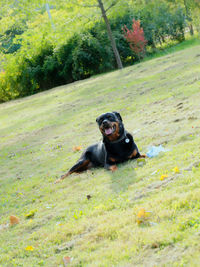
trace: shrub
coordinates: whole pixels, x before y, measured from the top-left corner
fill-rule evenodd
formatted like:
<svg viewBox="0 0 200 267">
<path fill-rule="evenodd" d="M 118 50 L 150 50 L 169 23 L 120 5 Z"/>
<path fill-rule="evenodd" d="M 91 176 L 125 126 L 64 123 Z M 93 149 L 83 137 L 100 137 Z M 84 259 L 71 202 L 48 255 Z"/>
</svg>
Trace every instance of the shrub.
<svg viewBox="0 0 200 267">
<path fill-rule="evenodd" d="M 77 34 L 70 38 L 66 44 L 55 50 L 50 43 L 46 42 L 44 47 L 40 49 L 33 55 L 29 55 L 26 50 L 15 54 L 15 57 L 10 58 L 6 68 L 6 72 L 0 75 L 1 86 L 0 91 L 0 102 L 5 101 L 22 96 L 30 95 L 53 87 L 72 82 L 76 80 L 83 79 L 95 74 L 107 71 L 114 68 L 113 58 L 110 54 L 110 50 L 105 47 L 97 38 L 88 33 L 84 33 L 80 34 Z"/>
<path fill-rule="evenodd" d="M 45 83 L 45 77 L 44 72 L 43 65 L 46 59 L 52 54 L 53 50 L 52 46 L 46 43 L 45 48 L 40 49 L 35 56 L 31 56 L 24 51 L 15 52 L 15 56 L 9 56 L 7 65 L 6 63 L 5 73 L 1 73 L 0 78 L 1 85 L 0 90 L 1 101 L 5 101 L 22 96 L 31 95 L 48 88 L 48 84 Z"/>
<path fill-rule="evenodd" d="M 129 30 L 126 25 L 123 28 L 125 38 L 129 44 L 134 53 L 139 57 L 139 59 L 144 57 L 145 53 L 145 47 L 147 43 L 147 42 L 144 37 L 144 33 L 143 28 L 140 27 L 140 22 L 139 20 L 137 21 L 133 19 L 132 30 Z"/>
<path fill-rule="evenodd" d="M 51 82 L 50 81 L 52 77 L 49 76 L 47 81 L 47 77 L 45 74 L 46 69 L 43 67 L 45 63 L 45 61 L 49 59 L 50 55 L 52 57 L 53 53 L 53 49 L 52 45 L 46 43 L 46 46 L 39 51 L 39 53 L 34 56 L 30 57 L 32 58 L 27 57 L 23 58 L 22 63 L 19 65 L 17 74 L 16 75 L 16 80 L 13 86 L 18 91 L 19 95 L 20 96 L 24 96 L 36 93 L 46 89 L 49 89 L 50 87 Z"/>
<path fill-rule="evenodd" d="M 75 80 L 77 80 L 89 77 L 94 74 L 101 73 L 113 68 L 112 62 L 112 58 L 110 55 L 110 51 L 106 50 L 103 43 L 102 43 L 96 38 L 90 34 L 86 33 L 85 34 L 81 34 L 79 35 L 77 44 L 72 53 L 73 61 L 73 68 L 72 73 L 74 81 Z"/>
</svg>

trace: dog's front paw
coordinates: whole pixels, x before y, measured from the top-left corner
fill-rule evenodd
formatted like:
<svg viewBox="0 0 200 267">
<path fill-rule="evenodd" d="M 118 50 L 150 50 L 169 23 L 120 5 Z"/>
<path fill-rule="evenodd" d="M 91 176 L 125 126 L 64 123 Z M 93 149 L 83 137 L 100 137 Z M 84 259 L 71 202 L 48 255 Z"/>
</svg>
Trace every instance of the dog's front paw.
<svg viewBox="0 0 200 267">
<path fill-rule="evenodd" d="M 148 156 L 145 154 L 140 154 L 139 158 L 146 158 Z"/>
<path fill-rule="evenodd" d="M 115 172 L 117 170 L 117 166 L 116 165 L 112 165 L 108 168 L 113 172 Z"/>
</svg>

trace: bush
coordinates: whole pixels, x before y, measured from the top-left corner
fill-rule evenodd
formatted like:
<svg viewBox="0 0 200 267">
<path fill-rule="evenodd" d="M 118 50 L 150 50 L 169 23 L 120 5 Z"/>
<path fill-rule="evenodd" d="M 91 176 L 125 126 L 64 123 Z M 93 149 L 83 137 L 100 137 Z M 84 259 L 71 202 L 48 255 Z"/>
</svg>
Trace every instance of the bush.
<svg viewBox="0 0 200 267">
<path fill-rule="evenodd" d="M 124 35 L 125 38 L 129 44 L 132 51 L 136 54 L 139 59 L 144 57 L 145 53 L 145 47 L 147 43 L 147 42 L 144 37 L 144 32 L 142 28 L 140 26 L 140 21 L 137 21 L 133 19 L 132 30 L 129 30 L 126 25 L 123 27 Z"/>
<path fill-rule="evenodd" d="M 48 77 L 48 80 L 46 74 L 45 76 L 46 68 L 44 68 L 45 63 L 53 54 L 53 48 L 50 44 L 46 44 L 45 48 L 42 48 L 38 54 L 30 58 L 25 57 L 22 63 L 19 67 L 15 87 L 19 94 L 19 96 L 24 96 L 37 93 L 38 92 L 42 91 L 51 87 L 51 79 L 53 77 Z"/>
<path fill-rule="evenodd" d="M 0 76 L 1 85 L 0 90 L 0 102 L 5 101 L 22 96 L 26 96 L 29 95 L 34 94 L 45 89 L 48 89 L 48 85 L 45 81 L 45 75 L 43 65 L 46 59 L 53 53 L 53 49 L 51 45 L 47 45 L 47 42 L 45 48 L 39 50 L 35 56 L 30 56 L 25 52 L 21 51 L 13 56 L 9 56 L 9 62 L 6 66 L 5 72 L 2 72 Z"/>
<path fill-rule="evenodd" d="M 89 77 L 92 75 L 106 71 L 114 68 L 113 59 L 109 50 L 93 36 L 89 33 L 75 34 L 71 39 L 68 40 L 68 43 L 62 46 L 58 49 L 54 49 L 52 45 L 45 42 L 45 47 L 39 50 L 35 55 L 31 56 L 22 51 L 9 60 L 9 64 L 7 64 L 6 72 L 1 74 L 0 78 L 1 82 L 0 95 L 0 101 L 6 101 L 17 97 L 31 95 L 50 88 Z"/>
<path fill-rule="evenodd" d="M 97 38 L 88 33 L 84 33 L 86 34 L 80 34 L 78 40 L 76 47 L 74 48 L 72 58 L 73 56 L 73 69 L 72 73 L 74 80 L 77 80 L 89 77 L 95 74 L 105 72 L 108 70 L 113 68 L 112 61 L 112 56 L 109 55 L 112 53 L 105 48 L 105 44 L 101 43 Z"/>
</svg>

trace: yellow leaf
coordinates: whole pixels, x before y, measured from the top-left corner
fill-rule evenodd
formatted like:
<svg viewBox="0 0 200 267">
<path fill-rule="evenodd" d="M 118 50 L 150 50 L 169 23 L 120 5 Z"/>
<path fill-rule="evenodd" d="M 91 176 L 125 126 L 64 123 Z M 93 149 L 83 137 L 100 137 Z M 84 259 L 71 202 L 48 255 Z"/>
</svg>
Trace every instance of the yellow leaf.
<svg viewBox="0 0 200 267">
<path fill-rule="evenodd" d="M 27 251 L 33 251 L 35 249 L 31 246 L 28 246 L 24 249 Z"/>
<path fill-rule="evenodd" d="M 138 213 L 137 216 L 139 218 L 144 217 L 146 213 L 144 208 L 141 208 Z"/>
<path fill-rule="evenodd" d="M 29 213 L 25 214 L 26 219 L 28 219 L 34 217 L 34 216 L 37 211 L 36 209 L 34 210 L 29 211 Z"/>
<path fill-rule="evenodd" d="M 161 175 L 160 179 L 161 181 L 165 179 L 166 178 L 168 178 L 168 175 L 164 174 L 162 175 Z"/>
<path fill-rule="evenodd" d="M 137 216 L 137 220 L 136 220 L 138 224 L 145 223 L 149 218 L 151 212 L 147 211 L 143 208 L 141 208 L 138 213 Z"/>
<path fill-rule="evenodd" d="M 176 173 L 180 173 L 180 171 L 178 167 L 177 166 L 172 170 Z"/>
</svg>

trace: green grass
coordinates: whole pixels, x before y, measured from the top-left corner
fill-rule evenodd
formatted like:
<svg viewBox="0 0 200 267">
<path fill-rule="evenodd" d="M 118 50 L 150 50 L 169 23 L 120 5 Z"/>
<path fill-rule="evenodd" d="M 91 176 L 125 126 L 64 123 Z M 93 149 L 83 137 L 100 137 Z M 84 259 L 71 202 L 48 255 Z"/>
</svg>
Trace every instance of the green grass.
<svg viewBox="0 0 200 267">
<path fill-rule="evenodd" d="M 73 258 L 70 266 L 199 266 L 200 204 L 200 170 L 199 166 L 200 142 L 200 114 L 199 110 L 200 88 L 200 46 L 196 45 L 180 51 L 117 71 L 57 88 L 29 97 L 0 105 L 0 182 L 0 244 L 0 266 L 63 266 L 62 256 L 68 256 Z M 147 159 L 144 165 L 134 160 L 120 165 L 115 173 L 100 169 L 96 169 L 77 175 L 73 175 L 55 186 L 54 181 L 68 170 L 80 156 L 81 152 L 73 152 L 72 148 L 78 144 L 85 148 L 101 139 L 95 120 L 101 113 L 112 110 L 119 111 L 123 118 L 126 129 L 132 133 L 141 152 L 146 153 L 149 146 L 162 144 L 168 151 L 152 159 Z M 152 213 L 145 225 L 138 225 L 136 219 L 138 211 L 142 208 Z M 21 220 L 18 225 L 2 229 L 2 225 L 9 223 L 9 215 L 15 215 Z M 161 174 L 169 174 L 167 179 L 160 181 Z M 176 166 L 180 169 L 180 174 L 173 171 Z M 25 249 L 29 246 L 33 246 L 32 252 Z M 85 197 L 89 194 L 93 197 L 89 200 Z M 66 250 L 58 250 L 66 246 Z"/>
</svg>

